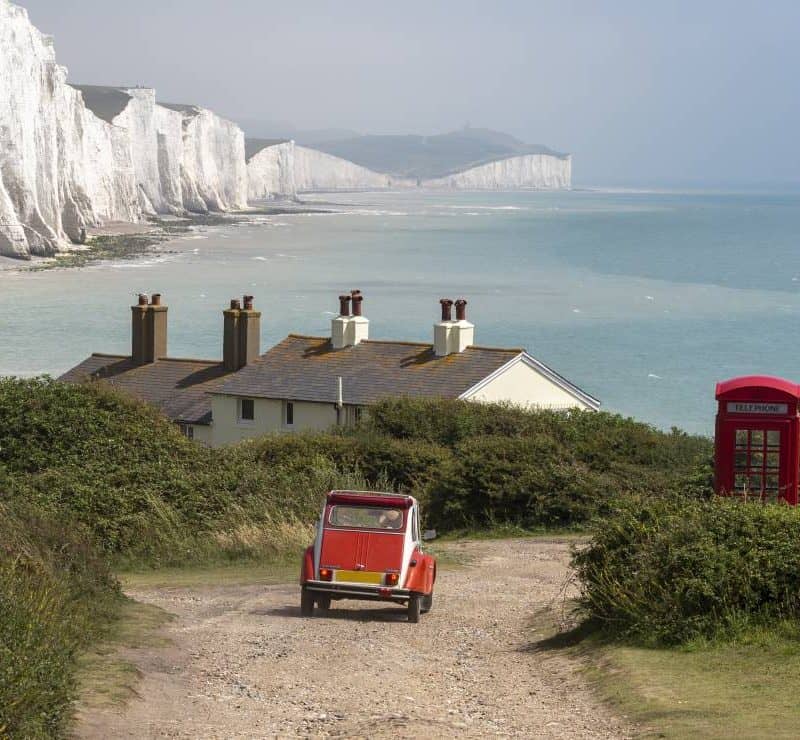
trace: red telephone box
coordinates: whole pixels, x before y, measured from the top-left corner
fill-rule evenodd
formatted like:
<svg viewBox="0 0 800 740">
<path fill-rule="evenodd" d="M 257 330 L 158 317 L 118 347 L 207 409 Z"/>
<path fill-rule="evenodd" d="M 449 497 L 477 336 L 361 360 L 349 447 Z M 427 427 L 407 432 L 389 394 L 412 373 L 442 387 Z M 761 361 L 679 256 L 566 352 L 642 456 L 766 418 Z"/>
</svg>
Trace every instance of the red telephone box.
<svg viewBox="0 0 800 740">
<path fill-rule="evenodd" d="M 800 418 L 797 413 L 800 400 L 800 385 L 783 379 L 766 376 L 745 376 L 718 383 L 716 389 L 716 398 L 719 404 L 716 422 L 715 461 L 716 488 L 717 494 L 737 496 L 764 501 L 784 501 L 792 505 L 798 504 L 798 468 L 800 464 Z"/>
</svg>

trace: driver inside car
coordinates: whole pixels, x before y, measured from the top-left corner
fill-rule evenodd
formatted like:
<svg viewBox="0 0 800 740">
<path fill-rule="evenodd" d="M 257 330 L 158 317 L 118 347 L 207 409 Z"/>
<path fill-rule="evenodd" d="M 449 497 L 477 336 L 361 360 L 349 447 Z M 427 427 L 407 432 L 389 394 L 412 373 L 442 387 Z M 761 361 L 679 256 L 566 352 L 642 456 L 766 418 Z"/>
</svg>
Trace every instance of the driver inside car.
<svg viewBox="0 0 800 740">
<path fill-rule="evenodd" d="M 379 526 L 384 529 L 399 529 L 402 525 L 402 515 L 400 511 L 395 509 L 391 509 L 383 512 L 378 519 Z"/>
</svg>

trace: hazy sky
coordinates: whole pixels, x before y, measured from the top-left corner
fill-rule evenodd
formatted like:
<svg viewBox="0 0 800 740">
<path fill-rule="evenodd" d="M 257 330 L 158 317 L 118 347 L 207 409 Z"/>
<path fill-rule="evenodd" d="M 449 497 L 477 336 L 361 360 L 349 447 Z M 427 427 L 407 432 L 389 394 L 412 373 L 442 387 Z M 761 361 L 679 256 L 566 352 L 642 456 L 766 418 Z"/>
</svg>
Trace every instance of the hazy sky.
<svg viewBox="0 0 800 740">
<path fill-rule="evenodd" d="M 36 26 L 55 36 L 57 53 L 74 82 L 156 86 L 163 101 L 199 103 L 237 121 L 288 122 L 300 128 L 348 128 L 371 133 L 437 133 L 469 124 L 500 129 L 527 141 L 573 152 L 576 184 L 736 184 L 800 182 L 800 83 L 800 0 L 403 0 L 333 0 L 329 2 L 253 0 L 15 0 L 27 8 Z"/>
</svg>

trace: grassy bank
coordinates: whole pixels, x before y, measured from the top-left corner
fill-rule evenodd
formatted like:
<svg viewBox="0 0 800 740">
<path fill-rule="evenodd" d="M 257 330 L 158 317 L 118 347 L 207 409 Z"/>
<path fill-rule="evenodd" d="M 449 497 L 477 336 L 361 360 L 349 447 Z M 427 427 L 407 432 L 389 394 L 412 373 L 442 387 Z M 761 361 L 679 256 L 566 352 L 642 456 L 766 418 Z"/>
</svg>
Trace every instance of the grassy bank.
<svg viewBox="0 0 800 740">
<path fill-rule="evenodd" d="M 596 524 L 590 540 L 578 549 L 573 559 L 581 591 L 576 613 L 584 620 L 574 632 L 554 638 L 552 645 L 575 643 L 569 649 L 585 658 L 601 693 L 637 721 L 670 738 L 796 737 L 800 711 L 792 690 L 800 679 L 800 511 L 792 507 L 687 496 L 617 502 L 612 512 Z"/>
<path fill-rule="evenodd" d="M 604 644 L 586 646 L 580 651 L 589 662 L 589 675 L 595 682 L 602 696 L 639 724 L 653 729 L 657 736 L 671 738 L 707 738 L 717 740 L 732 738 L 795 738 L 800 717 L 800 707 L 792 692 L 800 677 L 800 642 L 795 624 L 754 631 L 731 642 L 681 649 L 650 649 L 632 646 Z"/>
</svg>

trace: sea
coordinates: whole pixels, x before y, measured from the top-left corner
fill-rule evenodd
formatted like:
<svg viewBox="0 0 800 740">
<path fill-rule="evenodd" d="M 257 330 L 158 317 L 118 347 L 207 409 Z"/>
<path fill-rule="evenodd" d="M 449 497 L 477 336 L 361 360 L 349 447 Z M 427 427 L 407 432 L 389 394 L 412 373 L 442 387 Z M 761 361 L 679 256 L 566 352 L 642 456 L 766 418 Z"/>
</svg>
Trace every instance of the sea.
<svg viewBox="0 0 800 740">
<path fill-rule="evenodd" d="M 667 429 L 674 427 L 705 435 L 713 434 L 715 382 L 742 374 L 773 374 L 800 381 L 800 231 L 800 192 L 683 192 L 577 190 L 566 192 L 397 192 L 317 195 L 306 200 L 326 212 L 254 216 L 241 223 L 201 228 L 139 260 L 104 263 L 85 268 L 30 272 L 22 262 L 0 271 L 0 375 L 58 375 L 94 352 L 129 353 L 130 307 L 139 293 L 160 292 L 169 308 L 169 351 L 174 357 L 221 357 L 223 309 L 235 297 L 251 293 L 263 314 L 262 347 L 267 348 L 291 332 L 327 335 L 340 292 L 361 289 L 372 338 L 431 341 L 441 297 L 466 298 L 478 345 L 521 347 L 602 401 L 603 408 Z"/>
</svg>

